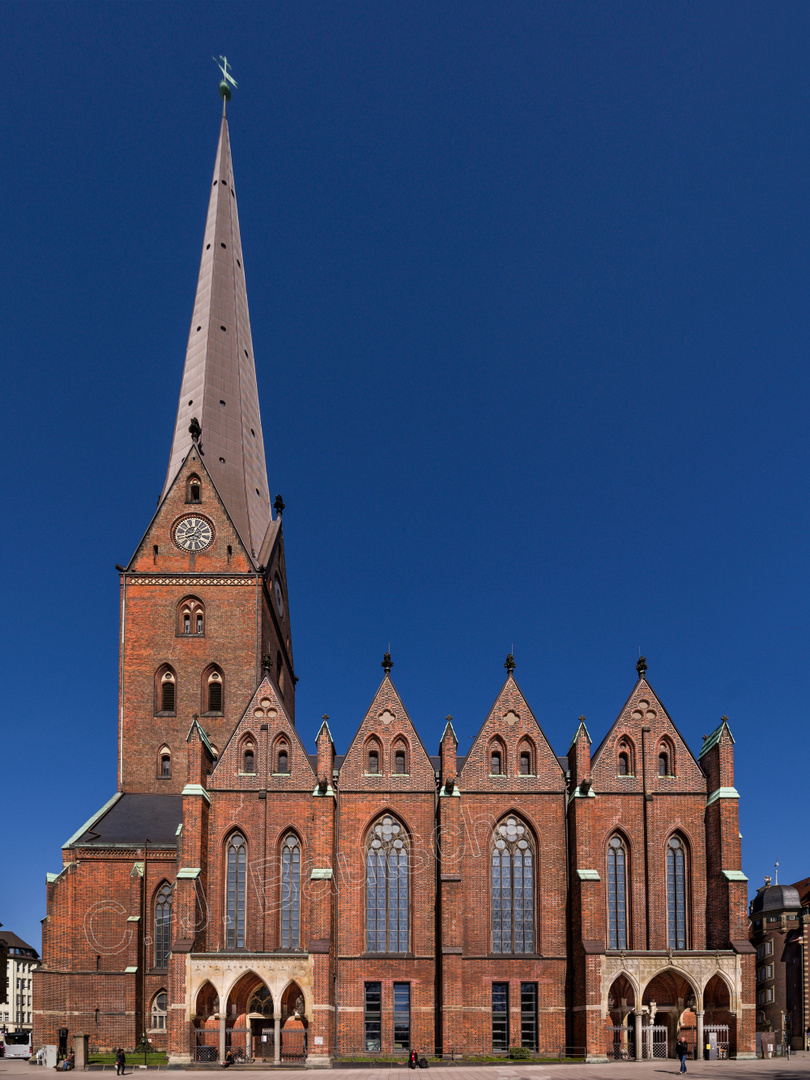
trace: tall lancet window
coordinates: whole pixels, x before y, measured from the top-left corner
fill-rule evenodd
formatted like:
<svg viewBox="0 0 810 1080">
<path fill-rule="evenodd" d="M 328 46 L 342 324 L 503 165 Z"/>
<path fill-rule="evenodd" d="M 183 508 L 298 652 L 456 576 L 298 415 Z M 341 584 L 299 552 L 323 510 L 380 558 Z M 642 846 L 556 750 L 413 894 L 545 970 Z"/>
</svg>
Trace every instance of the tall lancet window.
<svg viewBox="0 0 810 1080">
<path fill-rule="evenodd" d="M 226 948 L 245 948 L 246 859 L 246 845 L 243 836 L 235 832 L 228 841 L 226 860 L 227 867 L 226 894 Z"/>
<path fill-rule="evenodd" d="M 283 840 L 281 860 L 282 880 L 281 909 L 281 948 L 298 948 L 300 941 L 300 846 L 298 837 L 291 833 Z"/>
<path fill-rule="evenodd" d="M 625 845 L 619 836 L 613 836 L 609 842 L 607 852 L 608 925 L 608 949 L 627 949 L 627 891 L 626 887 L 627 873 L 627 861 Z"/>
<path fill-rule="evenodd" d="M 687 948 L 686 936 L 686 855 L 683 841 L 677 836 L 672 836 L 667 843 L 667 902 L 668 924 L 668 948 L 682 950 Z"/>
<path fill-rule="evenodd" d="M 172 889 L 168 883 L 164 883 L 157 892 L 155 903 L 155 954 L 154 958 L 155 968 L 167 969 L 171 944 L 170 939 L 172 903 Z"/>
<path fill-rule="evenodd" d="M 492 948 L 494 953 L 532 953 L 535 948 L 534 899 L 534 857 L 528 829 L 517 817 L 510 816 L 496 828 L 493 839 L 491 867 Z"/>
<path fill-rule="evenodd" d="M 391 815 L 384 815 L 374 826 L 369 835 L 366 860 L 367 866 L 366 894 L 367 912 L 367 951 L 372 952 L 406 952 L 408 948 L 408 846 L 402 826 Z"/>
</svg>

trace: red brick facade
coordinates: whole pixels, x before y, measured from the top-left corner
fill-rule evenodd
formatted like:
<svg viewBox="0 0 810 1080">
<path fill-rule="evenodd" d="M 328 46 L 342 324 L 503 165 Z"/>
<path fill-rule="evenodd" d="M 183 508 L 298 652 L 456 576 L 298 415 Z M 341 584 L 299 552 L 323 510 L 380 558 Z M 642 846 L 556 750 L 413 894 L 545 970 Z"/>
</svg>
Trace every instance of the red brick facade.
<svg viewBox="0 0 810 1080">
<path fill-rule="evenodd" d="M 41 967 L 34 981 L 35 1043 L 54 1042 L 58 1027 L 89 1034 L 91 1046 L 134 1048 L 144 1033 L 176 1061 L 217 1059 L 228 1047 L 258 1059 L 328 1063 L 334 1056 L 394 1051 L 452 1053 L 581 1048 L 593 1059 L 652 1047 L 652 1026 L 668 1031 L 670 1055 L 679 1024 L 728 1023 L 731 1053 L 753 1052 L 753 959 L 747 936 L 731 734 L 724 720 L 695 758 L 647 681 L 643 667 L 627 704 L 595 753 L 583 720 L 566 758 L 555 754 L 518 687 L 511 670 L 466 757 L 459 757 L 451 723 L 431 757 L 386 674 L 344 757 L 338 757 L 326 722 L 309 754 L 295 726 L 295 685 L 281 520 L 272 520 L 260 550 L 247 550 L 205 465 L 205 432 L 197 434 L 130 564 L 122 569 L 118 794 L 63 849 L 63 870 L 49 881 Z M 184 550 L 178 539 L 191 516 L 205 538 Z M 218 212 L 212 196 L 207 235 L 217 236 Z"/>
</svg>

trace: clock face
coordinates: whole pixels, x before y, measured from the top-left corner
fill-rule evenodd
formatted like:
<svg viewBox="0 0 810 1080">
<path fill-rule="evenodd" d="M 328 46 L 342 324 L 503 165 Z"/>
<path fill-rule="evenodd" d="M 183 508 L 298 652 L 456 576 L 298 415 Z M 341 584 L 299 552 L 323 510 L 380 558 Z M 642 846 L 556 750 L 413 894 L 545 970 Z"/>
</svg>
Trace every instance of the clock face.
<svg viewBox="0 0 810 1080">
<path fill-rule="evenodd" d="M 173 534 L 174 543 L 183 550 L 194 552 L 202 551 L 209 547 L 213 539 L 213 527 L 208 520 L 198 515 L 190 515 L 180 519 L 174 527 Z"/>
<path fill-rule="evenodd" d="M 279 578 L 275 576 L 274 583 L 274 591 L 276 604 L 279 616 L 283 616 L 284 612 L 283 594 L 281 584 Z"/>
</svg>

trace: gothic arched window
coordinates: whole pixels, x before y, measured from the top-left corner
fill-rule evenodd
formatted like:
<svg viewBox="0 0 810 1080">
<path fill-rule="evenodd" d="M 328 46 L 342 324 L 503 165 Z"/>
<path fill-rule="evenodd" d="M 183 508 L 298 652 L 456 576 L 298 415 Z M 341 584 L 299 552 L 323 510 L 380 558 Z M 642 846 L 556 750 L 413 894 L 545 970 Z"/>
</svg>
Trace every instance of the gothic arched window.
<svg viewBox="0 0 810 1080">
<path fill-rule="evenodd" d="M 408 757 L 406 744 L 402 741 L 395 742 L 393 750 L 393 772 L 399 775 L 408 774 Z"/>
<path fill-rule="evenodd" d="M 176 713 L 176 677 L 174 672 L 168 665 L 164 665 L 157 673 L 156 686 L 156 712 L 167 713 Z"/>
<path fill-rule="evenodd" d="M 204 636 L 205 609 L 203 603 L 194 597 L 186 597 L 178 606 L 178 616 L 177 633 L 182 636 Z"/>
<path fill-rule="evenodd" d="M 166 779 L 171 777 L 171 753 L 169 747 L 164 745 L 159 751 L 158 760 L 158 776 L 162 778 Z"/>
<path fill-rule="evenodd" d="M 155 946 L 154 963 L 156 968 L 167 969 L 171 940 L 172 889 L 168 883 L 164 883 L 157 892 L 155 902 Z"/>
<path fill-rule="evenodd" d="M 367 877 L 366 881 L 367 947 L 368 952 L 408 952 L 408 922 L 409 918 L 408 895 L 408 852 L 407 841 L 402 825 L 387 813 L 374 826 L 368 836 L 366 859 Z"/>
<path fill-rule="evenodd" d="M 634 747 L 631 741 L 626 737 L 619 741 L 617 759 L 617 774 L 621 776 L 635 776 L 635 760 Z"/>
<path fill-rule="evenodd" d="M 682 839 L 676 835 L 669 839 L 666 852 L 667 872 L 667 906 L 668 928 L 668 948 L 683 950 L 687 948 L 686 901 L 687 890 L 686 871 L 686 851 Z"/>
<path fill-rule="evenodd" d="M 534 760 L 533 747 L 527 740 L 520 744 L 519 751 L 518 770 L 520 775 L 534 775 L 534 769 L 533 764 Z"/>
<path fill-rule="evenodd" d="M 301 859 L 300 844 L 296 835 L 291 833 L 286 836 L 282 845 L 281 860 L 282 882 L 281 909 L 281 948 L 298 948 L 300 940 L 300 869 Z"/>
<path fill-rule="evenodd" d="M 376 740 L 372 739 L 367 743 L 366 754 L 366 768 L 365 770 L 367 774 L 376 775 L 380 774 L 380 747 Z"/>
<path fill-rule="evenodd" d="M 491 900 L 493 953 L 534 953 L 534 860 L 529 831 L 517 817 L 510 815 L 496 829 L 493 840 L 491 859 Z"/>
<path fill-rule="evenodd" d="M 282 738 L 276 746 L 276 753 L 275 772 L 278 774 L 289 774 L 290 770 L 289 747 L 286 741 Z"/>
<path fill-rule="evenodd" d="M 245 948 L 246 863 L 246 844 L 243 836 L 236 832 L 228 840 L 226 858 L 226 948 Z"/>
<path fill-rule="evenodd" d="M 186 501 L 189 503 L 199 503 L 201 500 L 201 484 L 198 476 L 193 474 L 188 478 L 187 485 L 187 496 Z"/>
<path fill-rule="evenodd" d="M 223 712 L 224 690 L 224 682 L 222 674 L 217 668 L 209 667 L 203 675 L 203 697 L 204 713 L 219 713 Z"/>
<path fill-rule="evenodd" d="M 505 775 L 506 771 L 506 759 L 505 750 L 500 741 L 496 740 L 491 743 L 489 750 L 489 771 L 490 775 Z"/>
<path fill-rule="evenodd" d="M 674 748 L 669 739 L 665 738 L 661 740 L 658 749 L 658 776 L 675 776 L 675 761 Z"/>
<path fill-rule="evenodd" d="M 255 748 L 252 742 L 247 742 L 243 749 L 242 772 L 251 774 L 255 773 Z"/>
<path fill-rule="evenodd" d="M 607 859 L 608 949 L 627 949 L 627 857 L 625 845 L 619 836 L 615 835 L 608 842 Z"/>
</svg>

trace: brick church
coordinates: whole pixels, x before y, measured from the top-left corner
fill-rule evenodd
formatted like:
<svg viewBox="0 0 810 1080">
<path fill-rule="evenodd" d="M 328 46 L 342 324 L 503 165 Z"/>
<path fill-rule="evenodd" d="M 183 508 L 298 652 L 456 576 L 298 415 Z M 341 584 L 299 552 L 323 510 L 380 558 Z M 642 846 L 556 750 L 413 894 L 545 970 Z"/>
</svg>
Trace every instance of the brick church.
<svg viewBox="0 0 810 1080">
<path fill-rule="evenodd" d="M 437 748 L 425 747 L 393 683 L 387 654 L 381 683 L 349 746 L 338 752 L 325 720 L 308 747 L 296 725 L 296 686 L 280 497 L 272 501 L 266 466 L 227 118 L 226 87 L 198 281 L 167 475 L 156 513 L 121 577 L 117 792 L 64 846 L 60 873 L 48 876 L 41 966 L 34 979 L 34 1043 L 56 1042 L 59 1029 L 88 1034 L 90 1047 L 137 1047 L 145 1036 L 173 1062 L 216 1061 L 229 1050 L 249 1060 L 327 1065 L 336 1057 L 397 1053 L 584 1052 L 590 1058 L 672 1056 L 679 1029 L 700 1046 L 709 1030 L 724 1033 L 728 1054 L 752 1057 L 755 1025 L 753 949 L 748 942 L 746 879 L 742 872 L 731 732 L 725 717 L 694 754 L 647 680 L 643 659 L 614 724 L 594 747 L 583 718 L 564 756 L 553 750 L 516 683 L 513 659 L 467 755 L 461 757 L 450 721 Z"/>
</svg>

